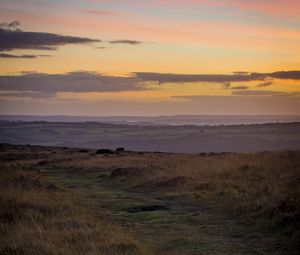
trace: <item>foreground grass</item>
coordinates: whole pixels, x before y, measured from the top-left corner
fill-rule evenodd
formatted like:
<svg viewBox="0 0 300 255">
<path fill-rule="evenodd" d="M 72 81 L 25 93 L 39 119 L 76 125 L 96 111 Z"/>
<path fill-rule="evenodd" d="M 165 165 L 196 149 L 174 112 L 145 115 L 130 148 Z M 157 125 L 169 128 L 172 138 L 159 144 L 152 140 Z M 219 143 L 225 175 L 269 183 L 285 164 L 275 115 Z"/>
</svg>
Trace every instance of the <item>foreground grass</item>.
<svg viewBox="0 0 300 255">
<path fill-rule="evenodd" d="M 173 154 L 121 152 L 113 154 L 96 154 L 96 150 L 61 149 L 61 148 L 1 145 L 0 194 L 0 254 L 181 254 L 215 254 L 277 254 L 299 254 L 300 226 L 300 152 L 271 152 L 236 154 Z"/>
<path fill-rule="evenodd" d="M 0 254 L 6 255 L 31 254 L 101 254 L 148 254 L 142 246 L 127 233 L 126 233 L 118 226 L 112 224 L 104 219 L 97 218 L 89 206 L 77 194 L 71 191 L 60 187 L 50 182 L 37 171 L 36 166 L 36 158 L 39 154 L 32 155 L 32 160 L 28 156 L 26 161 L 12 158 L 2 157 L 0 172 Z"/>
<path fill-rule="evenodd" d="M 100 155 L 95 156 L 91 150 L 91 154 L 83 155 L 79 158 L 59 163 L 61 167 L 68 169 L 82 178 L 84 176 L 89 176 L 90 180 L 95 180 L 102 185 L 107 185 L 124 190 L 143 194 L 144 199 L 150 194 L 167 204 L 171 201 L 178 205 L 185 206 L 186 216 L 190 213 L 186 206 L 199 206 L 195 211 L 200 216 L 192 217 L 185 217 L 187 221 L 191 220 L 196 222 L 208 206 L 211 214 L 219 212 L 213 220 L 215 223 L 225 215 L 242 225 L 241 233 L 233 233 L 241 236 L 235 241 L 247 243 L 248 249 L 252 246 L 253 251 L 244 251 L 243 254 L 297 254 L 300 250 L 299 244 L 300 234 L 300 152 L 271 152 L 236 154 L 176 154 L 147 153 L 143 154 Z M 125 203 L 123 210 L 130 206 Z M 187 225 L 184 219 L 180 224 Z M 162 213 L 159 217 L 163 217 Z"/>
</svg>

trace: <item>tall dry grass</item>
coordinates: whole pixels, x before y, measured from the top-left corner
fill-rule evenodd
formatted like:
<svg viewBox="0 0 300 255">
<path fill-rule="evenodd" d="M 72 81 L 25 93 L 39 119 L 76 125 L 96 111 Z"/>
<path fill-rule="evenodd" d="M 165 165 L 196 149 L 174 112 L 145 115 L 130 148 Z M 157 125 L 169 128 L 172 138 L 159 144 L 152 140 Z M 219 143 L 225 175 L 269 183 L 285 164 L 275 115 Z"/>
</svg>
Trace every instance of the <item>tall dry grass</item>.
<svg viewBox="0 0 300 255">
<path fill-rule="evenodd" d="M 226 213 L 233 214 L 232 218 L 239 218 L 246 224 L 255 226 L 269 235 L 278 235 L 282 245 L 294 253 L 299 250 L 300 230 L 300 152 L 271 152 L 236 154 L 209 154 L 201 155 L 146 153 L 123 153 L 107 155 L 97 155 L 94 149 L 82 154 L 76 149 L 64 150 L 60 148 L 30 148 L 22 147 L 7 148 L 1 152 L 0 189 L 0 254 L 146 254 L 150 252 L 117 226 L 112 225 L 94 215 L 87 204 L 76 194 L 52 184 L 34 169 L 47 165 L 56 166 L 76 174 L 88 175 L 90 178 L 105 175 L 107 181 L 127 189 L 156 193 L 160 196 L 176 196 L 189 200 L 193 203 L 209 203 Z"/>
<path fill-rule="evenodd" d="M 64 167 L 73 167 L 76 172 L 83 174 L 92 174 L 106 172 L 108 168 L 111 173 L 112 181 L 128 189 L 140 189 L 151 192 L 175 196 L 184 196 L 188 199 L 193 199 L 199 203 L 208 202 L 241 219 L 247 224 L 255 226 L 264 231 L 269 231 L 269 235 L 279 235 L 285 246 L 294 250 L 299 249 L 300 227 L 300 152 L 270 152 L 235 154 L 210 154 L 200 155 L 148 153 L 144 154 L 102 155 L 84 155 L 69 161 L 61 162 Z"/>
<path fill-rule="evenodd" d="M 76 194 L 68 190 L 62 188 L 50 182 L 37 171 L 34 169 L 34 165 L 26 163 L 17 160 L 2 161 L 0 169 L 0 254 L 7 255 L 32 255 L 51 254 L 55 255 L 62 254 L 66 255 L 93 254 L 111 254 L 115 255 L 126 254 L 148 254 L 149 251 L 128 234 L 124 232 L 121 228 L 96 216 L 91 209 L 89 205 Z"/>
</svg>

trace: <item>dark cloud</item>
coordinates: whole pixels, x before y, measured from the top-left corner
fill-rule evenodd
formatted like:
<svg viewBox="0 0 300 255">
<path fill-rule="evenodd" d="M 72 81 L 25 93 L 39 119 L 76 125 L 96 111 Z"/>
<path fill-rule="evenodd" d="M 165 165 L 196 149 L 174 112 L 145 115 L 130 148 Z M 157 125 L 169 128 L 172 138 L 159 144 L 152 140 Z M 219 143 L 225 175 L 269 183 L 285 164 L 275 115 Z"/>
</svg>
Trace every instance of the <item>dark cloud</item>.
<svg viewBox="0 0 300 255">
<path fill-rule="evenodd" d="M 49 94 L 60 92 L 114 92 L 121 91 L 138 90 L 142 89 L 141 85 L 135 77 L 123 77 L 107 76 L 91 72 L 70 72 L 72 73 L 60 74 L 27 73 L 24 73 L 18 76 L 0 76 L 0 90 L 5 91 L 16 91 L 21 92 L 25 91 L 38 92 Z"/>
<path fill-rule="evenodd" d="M 244 90 L 248 89 L 248 86 L 233 86 L 231 87 L 230 88 L 230 89 L 235 90 Z"/>
<path fill-rule="evenodd" d="M 267 73 L 243 73 L 239 72 L 236 74 L 186 74 L 162 73 L 139 72 L 135 73 L 136 77 L 144 81 L 150 81 L 160 83 L 175 83 L 196 82 L 210 82 L 223 83 L 225 87 L 229 85 L 230 82 L 236 82 L 259 81 L 263 81 L 267 79 L 273 78 L 280 79 L 289 79 L 300 80 L 300 71 L 279 71 L 281 72 Z"/>
<path fill-rule="evenodd" d="M 276 91 L 257 90 L 256 90 L 236 90 L 231 93 L 232 95 L 245 96 L 284 96 L 289 95 L 288 93 Z"/>
<path fill-rule="evenodd" d="M 109 43 L 114 44 L 125 44 L 136 45 L 141 44 L 144 42 L 133 40 L 111 40 L 113 41 L 109 41 Z"/>
<path fill-rule="evenodd" d="M 271 78 L 284 79 L 292 79 L 296 80 L 300 79 L 300 71 L 279 71 L 281 72 L 276 72 L 272 73 Z"/>
<path fill-rule="evenodd" d="M 231 82 L 241 82 L 250 81 L 251 79 L 251 75 L 231 74 L 227 75 L 221 74 L 184 74 L 162 73 L 157 73 L 137 72 L 139 73 L 135 73 L 136 77 L 144 81 L 152 81 L 160 83 L 168 83 L 166 82 L 173 83 L 196 82 L 213 82 L 222 83 L 226 84 L 226 86 Z"/>
<path fill-rule="evenodd" d="M 14 92 L 23 93 L 27 93 L 27 96 L 36 98 L 53 96 L 59 92 L 73 92 L 77 93 L 88 92 L 114 92 L 152 89 L 146 86 L 148 81 L 157 81 L 161 83 L 169 82 L 173 82 L 177 83 L 182 82 L 218 82 L 222 84 L 228 89 L 232 90 L 232 96 L 270 96 L 293 95 L 290 93 L 278 92 L 263 90 L 248 90 L 248 86 L 234 86 L 229 82 L 246 81 L 252 81 L 252 75 L 184 75 L 147 73 L 136 73 L 129 77 L 124 77 L 103 75 L 95 72 L 80 71 L 61 74 L 49 74 L 29 72 L 24 72 L 19 75 L 14 76 L 10 75 L 0 75 L 0 90 L 3 93 L 10 93 Z M 225 82 L 223 80 L 231 80 Z"/>
<path fill-rule="evenodd" d="M 51 55 L 33 55 L 29 54 L 21 55 L 17 55 L 2 53 L 0 53 L 0 58 L 11 58 L 15 59 L 17 58 L 21 59 L 19 58 L 28 59 L 33 59 L 39 57 L 51 57 Z"/>
<path fill-rule="evenodd" d="M 56 50 L 57 47 L 69 44 L 88 44 L 97 42 L 101 42 L 101 40 L 93 39 L 82 37 L 68 36 L 55 34 L 51 33 L 41 32 L 26 32 L 16 28 L 21 24 L 17 21 L 10 23 L 2 23 L 0 27 L 0 51 L 10 51 L 16 49 L 21 49 L 44 50 Z"/>
<path fill-rule="evenodd" d="M 285 79 L 300 80 L 300 71 L 294 70 L 296 71 L 281 71 L 270 73 L 253 73 L 250 75 L 254 78 L 261 79 L 269 78 L 280 79 Z"/>
<path fill-rule="evenodd" d="M 10 98 L 15 97 L 22 98 L 26 97 L 27 99 L 28 97 L 33 99 L 50 98 L 55 96 L 55 93 L 45 93 L 41 92 L 29 91 L 15 92 L 17 91 L 9 92 L 11 91 L 5 92 L 1 91 L 0 93 L 0 97 L 3 98 Z"/>
</svg>

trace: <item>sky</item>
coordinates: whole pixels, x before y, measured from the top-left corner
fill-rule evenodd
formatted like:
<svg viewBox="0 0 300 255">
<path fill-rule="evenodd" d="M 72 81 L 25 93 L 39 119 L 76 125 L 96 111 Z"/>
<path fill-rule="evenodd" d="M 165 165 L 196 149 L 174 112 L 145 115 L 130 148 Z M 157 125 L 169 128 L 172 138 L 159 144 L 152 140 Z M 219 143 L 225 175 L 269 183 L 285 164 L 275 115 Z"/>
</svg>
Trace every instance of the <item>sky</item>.
<svg viewBox="0 0 300 255">
<path fill-rule="evenodd" d="M 0 0 L 0 114 L 49 115 L 119 116 L 138 115 L 152 116 L 157 115 L 200 114 L 225 115 L 230 114 L 253 115 L 300 115 L 300 0 L 294 0 L 106 0 Z"/>
</svg>

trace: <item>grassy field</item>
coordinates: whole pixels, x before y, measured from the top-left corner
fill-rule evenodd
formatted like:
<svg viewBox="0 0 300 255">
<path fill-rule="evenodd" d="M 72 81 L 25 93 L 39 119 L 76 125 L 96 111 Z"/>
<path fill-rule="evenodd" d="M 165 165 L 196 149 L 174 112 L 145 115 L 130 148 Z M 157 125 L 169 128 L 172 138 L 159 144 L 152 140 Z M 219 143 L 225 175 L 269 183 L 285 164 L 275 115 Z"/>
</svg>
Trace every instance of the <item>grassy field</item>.
<svg viewBox="0 0 300 255">
<path fill-rule="evenodd" d="M 6 146 L 1 146 L 0 189 L 0 254 L 6 255 L 27 254 L 109 254 L 117 255 L 120 254 L 150 254 L 143 243 L 143 246 L 127 232 L 125 233 L 121 227 L 113 224 L 105 218 L 101 217 L 93 210 L 93 206 L 78 193 L 55 183 L 48 178 L 41 174 L 38 166 L 40 161 L 50 156 L 54 150 L 17 147 L 9 147 L 8 152 Z"/>
<path fill-rule="evenodd" d="M 0 254 L 134 254 L 182 255 L 268 254 L 299 254 L 300 226 L 300 152 L 295 151 L 248 153 L 171 154 L 167 153 L 115 152 L 102 154 L 93 150 L 32 146 L 16 146 L 2 144 L 0 151 L 1 168 L 0 213 Z"/>
</svg>

